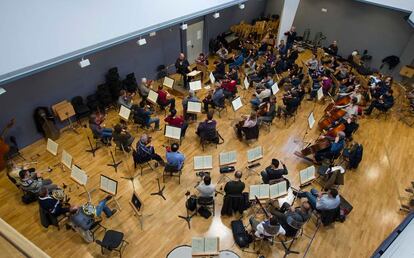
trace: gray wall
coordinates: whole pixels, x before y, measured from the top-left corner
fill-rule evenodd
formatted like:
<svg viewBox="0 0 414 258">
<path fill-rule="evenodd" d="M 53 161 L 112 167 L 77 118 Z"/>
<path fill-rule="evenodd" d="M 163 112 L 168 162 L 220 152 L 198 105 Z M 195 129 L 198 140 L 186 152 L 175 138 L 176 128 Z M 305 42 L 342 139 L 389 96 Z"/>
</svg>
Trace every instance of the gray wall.
<svg viewBox="0 0 414 258">
<path fill-rule="evenodd" d="M 69 62 L 21 79 L 2 86 L 8 91 L 0 97 L 0 108 L 1 112 L 0 127 L 4 126 L 11 118 L 16 118 L 16 124 L 10 131 L 8 135 L 15 135 L 21 147 L 28 145 L 42 137 L 36 130 L 33 117 L 34 108 L 38 106 L 50 106 L 64 99 L 69 100 L 73 97 L 79 95 L 84 97 L 96 91 L 96 86 L 104 82 L 104 75 L 109 68 L 117 66 L 120 74 L 123 79 L 127 73 L 134 72 L 137 79 L 145 76 L 149 78 L 155 77 L 155 68 L 161 64 L 172 64 L 181 50 L 180 30 L 178 26 L 159 31 L 155 37 L 146 37 L 147 44 L 139 47 L 134 40 L 113 47 L 88 56 L 91 65 L 81 70 L 76 61 Z M 266 1 L 249 1 L 244 10 L 239 10 L 237 6 L 220 11 L 220 19 L 214 19 L 211 14 L 201 19 L 205 19 L 205 45 L 208 50 L 208 41 L 219 33 L 227 31 L 232 24 L 238 23 L 242 20 L 249 21 L 259 16 L 264 10 Z"/>
<path fill-rule="evenodd" d="M 352 0 L 301 0 L 294 22 L 299 35 L 303 35 L 304 30 L 308 28 L 311 30 L 311 37 L 312 41 L 316 32 L 322 32 L 327 38 L 324 44 L 328 45 L 334 40 L 338 40 L 339 50 L 339 55 L 348 56 L 354 49 L 358 49 L 361 53 L 366 48 L 373 57 L 371 64 L 372 67 L 379 67 L 383 58 L 390 55 L 400 56 L 407 44 L 413 32 L 413 28 L 402 18 L 408 14 Z M 320 10 L 325 7 L 329 12 L 325 13 Z"/>
<path fill-rule="evenodd" d="M 283 6 L 285 0 L 267 0 L 265 15 L 271 15 L 276 14 L 280 16 L 282 12 Z"/>
</svg>

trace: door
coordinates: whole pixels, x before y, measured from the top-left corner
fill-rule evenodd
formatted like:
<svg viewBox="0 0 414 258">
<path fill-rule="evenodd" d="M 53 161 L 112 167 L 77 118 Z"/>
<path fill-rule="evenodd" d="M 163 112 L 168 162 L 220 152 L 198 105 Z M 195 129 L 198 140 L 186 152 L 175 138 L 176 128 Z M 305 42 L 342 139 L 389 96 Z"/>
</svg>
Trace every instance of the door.
<svg viewBox="0 0 414 258">
<path fill-rule="evenodd" d="M 186 31 L 187 43 L 186 41 L 187 51 L 187 58 L 190 64 L 194 63 L 199 54 L 203 52 L 203 29 L 204 23 L 205 22 L 202 21 L 189 25 Z"/>
</svg>

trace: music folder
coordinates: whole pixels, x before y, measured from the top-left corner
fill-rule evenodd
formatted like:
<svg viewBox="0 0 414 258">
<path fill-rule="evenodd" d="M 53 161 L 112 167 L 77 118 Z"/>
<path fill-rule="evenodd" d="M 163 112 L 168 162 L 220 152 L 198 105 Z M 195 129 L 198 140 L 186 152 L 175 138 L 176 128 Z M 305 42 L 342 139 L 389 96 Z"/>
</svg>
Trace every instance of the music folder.
<svg viewBox="0 0 414 258">
<path fill-rule="evenodd" d="M 237 161 L 237 152 L 235 151 L 231 151 L 227 152 L 224 152 L 219 154 L 219 165 L 222 166 L 234 163 L 238 162 Z"/>
<path fill-rule="evenodd" d="M 277 82 L 275 82 L 271 87 L 271 88 L 273 95 L 276 95 L 278 93 L 279 89 Z"/>
<path fill-rule="evenodd" d="M 47 146 L 46 147 L 47 151 L 51 153 L 52 155 L 56 156 L 58 152 L 58 146 L 60 146 L 56 142 L 49 138 L 48 138 L 47 142 Z"/>
<path fill-rule="evenodd" d="M 315 123 L 315 120 L 313 112 L 312 111 L 308 117 L 308 124 L 310 129 L 312 129 Z"/>
<path fill-rule="evenodd" d="M 239 97 L 235 98 L 232 102 L 232 106 L 234 111 L 237 111 L 239 109 L 243 106 L 241 99 L 241 97 Z"/>
<path fill-rule="evenodd" d="M 181 138 L 181 128 L 167 125 L 165 127 L 164 133 L 165 137 L 173 139 L 180 140 Z"/>
<path fill-rule="evenodd" d="M 212 169 L 212 156 L 210 155 L 206 155 L 208 156 L 194 156 L 194 170 L 211 169 Z"/>
<path fill-rule="evenodd" d="M 188 101 L 187 108 L 187 113 L 201 113 L 201 107 L 202 109 L 201 102 L 198 102 Z"/>
<path fill-rule="evenodd" d="M 165 78 L 164 76 L 163 85 L 164 86 L 165 86 L 171 89 L 172 89 L 175 81 L 173 81 L 175 80 L 171 78 L 166 76 Z"/>
<path fill-rule="evenodd" d="M 115 180 L 104 175 L 100 175 L 100 189 L 103 191 L 112 195 L 116 195 L 117 194 L 117 190 L 118 182 Z"/>
<path fill-rule="evenodd" d="M 123 105 L 120 106 L 119 116 L 123 119 L 127 121 L 128 121 L 131 113 L 131 109 L 130 109 Z"/>
<path fill-rule="evenodd" d="M 202 89 L 201 80 L 196 80 L 198 81 L 193 81 L 189 82 L 189 84 L 190 90 L 194 90 L 195 91 L 200 90 Z"/>
<path fill-rule="evenodd" d="M 263 157 L 263 153 L 262 148 L 263 147 L 259 146 L 258 147 L 251 149 L 247 151 L 247 158 L 249 163 L 259 159 Z"/>
<path fill-rule="evenodd" d="M 323 89 L 324 88 L 320 87 L 317 92 L 317 98 L 319 102 L 323 97 L 324 96 L 323 91 Z"/>
<path fill-rule="evenodd" d="M 78 166 L 74 165 L 72 165 L 71 176 L 72 179 L 79 184 L 85 186 L 87 183 L 88 177 L 85 171 L 81 170 Z"/>
<path fill-rule="evenodd" d="M 217 237 L 193 237 L 192 240 L 192 255 L 195 256 L 204 256 L 208 255 L 209 256 L 214 255 L 214 256 L 219 254 L 219 238 Z"/>
<path fill-rule="evenodd" d="M 211 84 L 214 84 L 215 82 L 215 78 L 212 72 L 210 72 L 209 78 L 211 82 Z"/>
<path fill-rule="evenodd" d="M 157 104 L 158 94 L 158 93 L 152 90 L 150 90 L 148 95 L 147 100 L 154 104 Z"/>
<path fill-rule="evenodd" d="M 316 171 L 315 166 L 311 165 L 313 166 L 308 167 L 304 169 L 299 172 L 300 182 L 301 185 L 307 184 L 311 182 L 312 180 L 316 179 L 315 172 Z"/>
</svg>

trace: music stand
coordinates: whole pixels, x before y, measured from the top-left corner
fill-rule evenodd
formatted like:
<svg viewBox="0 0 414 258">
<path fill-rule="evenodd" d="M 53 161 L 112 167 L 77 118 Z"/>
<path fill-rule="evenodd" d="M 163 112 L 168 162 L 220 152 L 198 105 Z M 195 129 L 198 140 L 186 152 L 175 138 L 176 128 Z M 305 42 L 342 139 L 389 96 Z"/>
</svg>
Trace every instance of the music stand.
<svg viewBox="0 0 414 258">
<path fill-rule="evenodd" d="M 241 96 L 237 97 L 231 102 L 234 116 L 232 120 L 236 120 L 236 114 L 237 110 L 238 110 L 243 107 L 243 103 L 241 97 L 239 97 Z"/>
<path fill-rule="evenodd" d="M 120 177 L 123 179 L 130 180 L 132 183 L 133 188 L 135 191 L 134 180 L 137 176 L 138 178 L 139 173 L 138 173 L 134 175 L 134 173 L 129 165 L 128 160 L 126 162 L 127 169 L 131 176 L 127 177 Z M 131 156 L 133 161 L 133 157 L 132 155 L 133 151 L 131 151 Z"/>
<path fill-rule="evenodd" d="M 118 209 L 121 210 L 120 204 L 119 203 L 116 197 L 118 185 L 118 182 L 115 180 L 106 176 L 101 174 L 100 179 L 100 190 L 112 196 L 114 198 L 112 198 L 115 202 Z"/>
<path fill-rule="evenodd" d="M 150 214 L 144 215 L 143 213 L 144 205 L 142 201 L 134 190 L 130 203 L 134 212 L 134 215 L 137 216 L 141 226 L 141 230 L 143 230 L 144 218 L 152 216 L 154 214 Z"/>
<path fill-rule="evenodd" d="M 252 173 L 257 175 L 260 176 L 259 172 L 258 172 L 253 168 L 260 166 L 260 163 L 256 161 L 262 158 L 263 158 L 263 148 L 260 146 L 257 147 L 249 150 L 248 149 L 247 156 L 248 163 L 246 167 L 248 173 L 247 174 L 246 179 L 251 176 Z"/>
<path fill-rule="evenodd" d="M 84 150 L 87 152 L 92 153 L 93 157 L 95 157 L 95 152 L 100 148 L 97 143 L 96 141 L 95 147 L 93 146 L 89 136 L 87 132 L 86 131 L 86 127 L 88 126 L 84 125 L 83 127 L 89 144 L 90 149 Z"/>
<path fill-rule="evenodd" d="M 68 120 L 69 126 L 69 128 L 66 128 L 61 131 L 71 130 L 77 134 L 79 134 L 71 119 L 71 117 L 75 116 L 76 114 L 72 104 L 66 100 L 63 101 L 52 106 L 52 109 L 56 114 L 59 118 L 61 122 Z"/>
<path fill-rule="evenodd" d="M 91 195 L 89 195 L 97 189 L 93 189 L 90 191 L 88 191 L 86 186 L 88 179 L 88 177 L 86 173 L 78 166 L 74 164 L 72 166 L 71 175 L 71 179 L 76 182 L 76 183 L 82 187 L 83 187 L 84 190 L 85 191 L 78 195 L 80 196 L 84 195 L 86 193 L 88 197 L 88 201 L 91 202 Z"/>
<path fill-rule="evenodd" d="M 187 206 L 187 202 L 190 197 L 190 193 L 188 190 L 185 195 L 186 197 L 185 203 L 186 211 L 186 216 L 183 216 L 179 215 L 178 217 L 185 220 L 187 223 L 189 229 L 191 229 L 191 225 L 190 223 L 192 218 L 197 212 L 197 211 L 190 215 L 190 212 Z"/>
<path fill-rule="evenodd" d="M 157 195 L 161 196 L 165 201 L 166 199 L 163 192 L 165 188 L 165 184 L 161 189 L 160 185 L 159 178 L 157 178 L 158 190 L 158 192 L 151 193 L 151 195 Z"/>
</svg>

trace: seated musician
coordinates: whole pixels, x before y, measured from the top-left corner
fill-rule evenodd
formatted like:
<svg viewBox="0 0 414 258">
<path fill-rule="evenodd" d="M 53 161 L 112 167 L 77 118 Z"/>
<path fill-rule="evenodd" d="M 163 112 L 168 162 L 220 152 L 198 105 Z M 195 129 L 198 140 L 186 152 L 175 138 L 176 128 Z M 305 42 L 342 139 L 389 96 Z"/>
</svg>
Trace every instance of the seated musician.
<svg viewBox="0 0 414 258">
<path fill-rule="evenodd" d="M 226 79 L 231 80 L 233 80 L 237 82 L 239 78 L 238 77 L 238 72 L 237 67 L 234 67 L 230 68 L 228 73 L 226 73 Z"/>
<path fill-rule="evenodd" d="M 257 83 L 254 82 L 253 84 L 255 88 L 264 88 L 271 89 L 271 87 L 274 83 L 272 76 L 272 74 L 268 73 L 270 74 L 267 74 L 265 78 L 259 82 Z"/>
<path fill-rule="evenodd" d="M 95 137 L 100 139 L 104 142 L 106 143 L 111 141 L 112 137 L 112 129 L 103 127 L 101 127 L 101 125 L 103 126 L 105 125 L 101 123 L 104 121 L 99 120 L 95 114 L 91 114 L 89 120 L 89 127 L 91 130 L 94 136 Z"/>
<path fill-rule="evenodd" d="M 221 86 L 223 89 L 223 93 L 225 97 L 225 98 L 229 99 L 233 99 L 235 96 L 237 92 L 237 80 L 232 80 L 226 79 L 221 82 Z"/>
<path fill-rule="evenodd" d="M 376 82 L 372 88 L 371 86 L 371 95 L 372 97 L 377 99 L 381 97 L 382 95 L 386 94 L 386 92 L 390 90 L 393 82 L 392 77 L 387 76 L 384 80 L 382 80 L 376 81 Z"/>
<path fill-rule="evenodd" d="M 213 74 L 216 79 L 216 80 L 223 79 L 225 76 L 225 66 L 226 68 L 224 61 L 222 59 L 218 59 L 220 60 L 214 62 L 215 67 L 215 71 L 214 69 Z"/>
<path fill-rule="evenodd" d="M 309 74 L 311 74 L 317 71 L 319 67 L 319 61 L 317 59 L 315 54 L 312 54 L 312 57 L 308 60 L 307 60 L 305 64 L 307 65 L 309 70 Z"/>
<path fill-rule="evenodd" d="M 143 134 L 138 142 L 136 146 L 136 157 L 134 157 L 134 161 L 135 159 L 141 163 L 148 162 L 151 160 L 153 160 L 157 161 L 156 166 L 157 167 L 159 163 L 161 166 L 165 166 L 165 163 L 161 156 L 156 153 L 154 148 L 151 144 L 150 146 L 151 141 L 151 137 L 145 134 Z"/>
<path fill-rule="evenodd" d="M 163 108 L 170 106 L 170 110 L 173 109 L 175 109 L 175 98 L 170 96 L 168 92 L 164 90 L 162 85 L 159 85 L 157 93 L 158 93 L 157 104 L 158 104 Z"/>
<path fill-rule="evenodd" d="M 121 146 L 118 146 L 127 152 L 128 152 L 131 150 L 131 146 L 135 138 L 128 132 L 126 128 L 122 128 L 124 127 L 120 124 L 116 124 L 114 128 L 113 137 L 114 141 L 118 143 Z"/>
<path fill-rule="evenodd" d="M 160 130 L 159 125 L 159 118 L 155 117 L 150 117 L 153 113 L 146 104 L 144 100 L 139 103 L 139 107 L 137 107 L 134 111 L 134 121 L 139 123 L 143 123 L 144 127 L 150 128 L 152 123 L 153 125 L 154 123 L 154 131 L 158 131 Z"/>
<path fill-rule="evenodd" d="M 283 203 L 281 209 L 279 210 L 272 206 L 270 206 L 269 210 L 272 215 L 277 218 L 277 220 L 281 227 L 281 230 L 279 230 L 279 234 L 284 235 L 291 237 L 295 236 L 297 232 L 305 223 L 309 219 L 311 215 L 311 208 L 310 203 L 306 201 L 302 202 L 301 206 L 297 208 L 292 207 L 287 203 Z"/>
<path fill-rule="evenodd" d="M 285 58 L 285 57 L 287 54 L 288 49 L 284 41 L 285 40 L 280 40 L 280 44 L 278 46 L 278 51 L 281 57 L 284 58 Z"/>
<path fill-rule="evenodd" d="M 340 204 L 340 198 L 337 190 L 334 188 L 329 189 L 327 193 L 318 192 L 316 189 L 312 188 L 310 192 L 300 192 L 296 193 L 298 198 L 304 198 L 306 197 L 308 201 L 312 208 L 313 209 L 315 209 L 319 211 L 327 210 L 331 210 L 337 208 Z"/>
<path fill-rule="evenodd" d="M 209 175 L 205 175 L 200 183 L 196 188 L 198 190 L 199 194 L 199 196 L 204 197 L 214 197 L 215 193 L 215 185 L 211 183 L 211 178 Z"/>
<path fill-rule="evenodd" d="M 240 195 L 242 194 L 245 187 L 245 183 L 241 181 L 242 176 L 242 172 L 240 171 L 236 171 L 234 174 L 235 180 L 230 180 L 232 181 L 227 182 L 224 188 L 224 191 L 226 195 Z"/>
<path fill-rule="evenodd" d="M 223 88 L 218 85 L 218 81 L 217 84 L 215 87 L 214 91 L 209 91 L 208 95 L 207 96 L 203 101 L 203 105 L 205 113 L 208 113 L 209 109 L 209 106 L 212 106 L 212 108 L 219 107 L 224 107 L 224 101 L 225 99 L 224 92 Z"/>
<path fill-rule="evenodd" d="M 256 63 L 254 59 L 252 58 L 250 59 L 249 59 L 245 65 L 244 70 L 245 76 L 249 76 L 255 73 L 256 69 Z"/>
<path fill-rule="evenodd" d="M 357 116 L 355 115 L 350 116 L 352 117 L 348 117 L 344 123 L 345 127 L 344 131 L 346 139 L 351 140 L 352 140 L 352 136 L 354 132 L 356 132 L 359 127 L 359 124 L 355 121 L 357 121 Z"/>
<path fill-rule="evenodd" d="M 182 103 L 184 118 L 186 120 L 190 119 L 195 120 L 196 120 L 197 116 L 196 114 L 189 114 L 187 113 L 188 103 L 189 101 L 194 102 L 200 102 L 200 101 L 197 97 L 194 90 L 189 90 L 188 96 L 184 98 L 183 97 Z"/>
<path fill-rule="evenodd" d="M 299 92 L 293 89 L 292 90 L 287 92 L 283 97 L 283 102 L 285 106 L 280 108 L 280 109 L 283 113 L 284 116 L 291 116 L 297 109 L 300 104 L 301 100 L 301 99 L 299 96 Z"/>
<path fill-rule="evenodd" d="M 292 69 L 294 67 L 295 63 L 295 62 L 299 56 L 299 53 L 296 46 L 295 45 L 290 49 L 288 50 L 287 55 L 287 67 L 288 69 Z"/>
<path fill-rule="evenodd" d="M 372 101 L 370 105 L 365 111 L 364 113 L 369 116 L 372 112 L 374 108 L 384 112 L 388 111 L 394 104 L 393 90 L 391 89 L 390 89 L 383 95 L 378 99 Z"/>
<path fill-rule="evenodd" d="M 336 56 L 338 52 L 338 50 L 337 41 L 335 40 L 326 48 L 324 48 L 325 52 L 331 55 Z"/>
<path fill-rule="evenodd" d="M 215 114 L 211 111 L 207 113 L 207 119 L 199 124 L 197 128 L 196 133 L 200 138 L 205 140 L 218 143 L 219 142 L 219 138 L 217 134 L 217 128 L 216 130 L 217 123 L 213 118 L 213 114 Z"/>
<path fill-rule="evenodd" d="M 271 218 L 267 220 L 265 220 L 261 222 L 257 220 L 253 216 L 249 218 L 249 222 L 254 232 L 255 236 L 259 238 L 275 236 L 279 234 L 283 234 L 284 230 L 282 228 L 282 230 L 277 218 L 273 216 L 269 217 Z"/>
<path fill-rule="evenodd" d="M 208 65 L 208 60 L 204 54 L 205 53 L 200 53 L 198 57 L 197 57 L 195 61 L 196 63 L 196 64 L 200 65 L 204 65 L 204 66 Z"/>
<path fill-rule="evenodd" d="M 277 113 L 277 111 L 276 96 L 272 95 L 270 98 L 269 102 L 262 103 L 262 105 L 260 105 L 258 113 L 258 121 L 259 125 L 263 122 L 271 122 L 276 115 Z"/>
<path fill-rule="evenodd" d="M 216 54 L 221 58 L 219 59 L 227 60 L 229 52 L 224 46 L 223 44 L 220 44 L 220 48 L 216 51 Z"/>
<path fill-rule="evenodd" d="M 253 108 L 256 109 L 260 106 L 261 103 L 263 103 L 264 99 L 269 98 L 272 94 L 271 89 L 267 88 L 257 88 L 255 93 L 253 94 L 254 98 L 250 100 L 250 102 Z"/>
<path fill-rule="evenodd" d="M 34 194 L 39 194 L 41 187 L 45 188 L 49 190 L 57 189 L 57 186 L 49 179 L 43 179 L 41 173 L 30 170 L 33 172 L 24 169 L 19 172 L 20 182 L 20 187 L 25 191 L 26 191 L 30 192 Z"/>
<path fill-rule="evenodd" d="M 242 115 L 242 120 L 238 123 L 235 126 L 237 136 L 240 141 L 244 135 L 242 133 L 250 128 L 252 128 L 256 126 L 257 124 L 257 114 L 253 110 L 249 116 L 245 115 Z"/>
<path fill-rule="evenodd" d="M 243 65 L 244 61 L 244 57 L 242 53 L 241 52 L 238 56 L 234 55 L 233 55 L 231 59 L 228 60 L 229 65 L 229 69 L 236 69 L 236 71 L 238 67 L 242 65 Z"/>
<path fill-rule="evenodd" d="M 345 136 L 345 132 L 338 132 L 337 136 L 335 137 L 333 142 L 331 142 L 330 146 L 326 148 L 315 153 L 315 161 L 320 162 L 325 159 L 333 159 L 337 158 L 340 154 L 345 145 L 345 141 L 344 140 Z M 321 140 L 325 138 L 325 136 L 321 136 Z"/>
<path fill-rule="evenodd" d="M 134 94 L 132 92 L 132 94 L 128 92 L 125 90 L 121 90 L 120 93 L 120 95 L 118 99 L 118 104 L 121 105 L 122 105 L 130 109 L 131 109 L 133 102 L 132 97 L 133 99 Z"/>
<path fill-rule="evenodd" d="M 175 171 L 181 170 L 184 164 L 185 158 L 184 154 L 179 151 L 179 144 L 177 143 L 172 143 L 170 147 L 166 149 L 166 154 L 167 166 L 165 167 L 169 167 Z"/>
<path fill-rule="evenodd" d="M 322 87 L 322 76 L 314 76 L 313 74 L 312 79 L 312 85 L 309 98 L 306 100 L 311 101 L 312 101 L 317 97 L 317 93 L 320 87 Z"/>
<path fill-rule="evenodd" d="M 141 79 L 141 84 L 138 85 L 138 92 L 140 96 L 144 99 L 146 99 L 148 97 L 151 86 L 152 81 L 148 80 L 145 77 Z"/>
<path fill-rule="evenodd" d="M 47 212 L 55 217 L 59 217 L 60 215 L 64 215 L 70 212 L 70 213 L 74 213 L 78 210 L 79 206 L 70 206 L 70 205 L 65 207 L 63 203 L 59 200 L 56 199 L 51 196 L 50 196 L 48 188 L 42 187 L 39 192 L 39 204 L 41 208 L 47 211 Z"/>
<path fill-rule="evenodd" d="M 177 116 L 177 111 L 174 109 L 170 109 L 170 113 L 164 120 L 168 125 L 176 127 L 181 128 L 181 137 L 184 137 L 187 129 L 188 128 L 188 124 L 184 119 L 182 116 Z"/>
<path fill-rule="evenodd" d="M 20 187 L 21 183 L 21 179 L 19 173 L 21 170 L 25 170 L 29 171 L 30 174 L 35 173 L 35 168 L 30 168 L 26 165 L 22 166 L 19 166 L 12 161 L 14 160 L 9 160 L 8 163 L 7 175 L 11 178 L 14 184 L 18 187 Z M 35 176 L 34 174 L 33 176 Z"/>
<path fill-rule="evenodd" d="M 248 81 L 251 82 L 256 82 L 256 83 L 261 81 L 268 73 L 268 69 L 266 68 L 265 64 L 261 64 L 256 68 L 256 72 L 248 76 Z"/>
<path fill-rule="evenodd" d="M 272 180 L 284 178 L 283 175 L 287 175 L 288 173 L 288 171 L 285 164 L 282 161 L 282 164 L 283 168 L 279 168 L 279 164 L 280 164 L 279 160 L 275 159 L 272 159 L 271 165 L 269 166 L 263 171 L 261 173 L 262 180 L 264 184 L 269 184 L 269 181 Z"/>
</svg>

